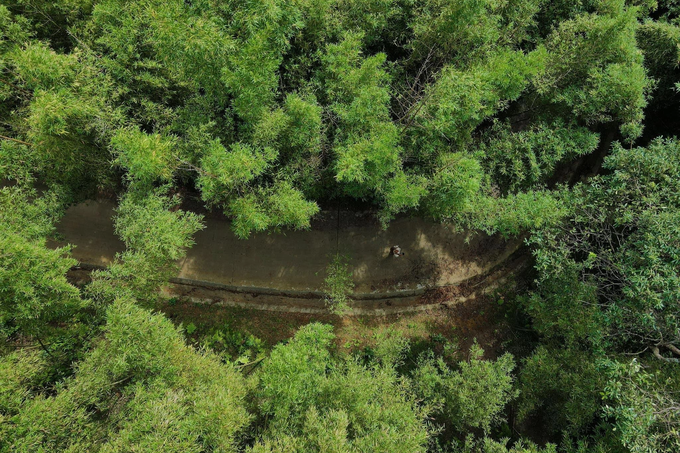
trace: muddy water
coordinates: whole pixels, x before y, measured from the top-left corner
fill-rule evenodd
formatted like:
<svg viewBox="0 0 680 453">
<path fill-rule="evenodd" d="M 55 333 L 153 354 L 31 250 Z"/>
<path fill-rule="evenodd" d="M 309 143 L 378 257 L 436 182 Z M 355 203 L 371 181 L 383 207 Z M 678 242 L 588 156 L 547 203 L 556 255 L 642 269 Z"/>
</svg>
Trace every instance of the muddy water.
<svg viewBox="0 0 680 453">
<path fill-rule="evenodd" d="M 386 231 L 374 225 L 327 228 L 305 231 L 287 231 L 279 233 L 257 233 L 247 240 L 236 239 L 228 221 L 208 218 L 205 229 L 195 235 L 196 245 L 189 250 L 185 259 L 178 263 L 180 267 L 179 277 L 230 285 L 262 287 L 283 290 L 322 290 L 326 267 L 337 250 L 349 256 L 357 292 L 375 292 L 454 284 L 480 274 L 502 261 L 518 246 L 519 241 L 505 241 L 499 238 L 477 235 L 467 242 L 465 234 L 453 233 L 447 226 L 418 219 L 401 219 L 394 221 Z M 64 242 L 74 245 L 73 256 L 83 263 L 101 265 L 111 264 L 116 252 L 123 251 L 124 246 L 114 234 L 112 219 L 114 204 L 108 201 L 89 201 L 69 209 L 57 228 Z M 406 256 L 397 258 L 388 255 L 391 245 L 400 245 Z M 352 212 L 340 215 L 353 216 Z"/>
</svg>

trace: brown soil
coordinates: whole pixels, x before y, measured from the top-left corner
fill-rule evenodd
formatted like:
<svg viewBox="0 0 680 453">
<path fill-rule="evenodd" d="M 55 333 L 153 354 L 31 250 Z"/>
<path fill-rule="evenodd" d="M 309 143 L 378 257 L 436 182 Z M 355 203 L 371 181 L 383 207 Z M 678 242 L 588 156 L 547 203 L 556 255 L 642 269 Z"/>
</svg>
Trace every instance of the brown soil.
<svg viewBox="0 0 680 453">
<path fill-rule="evenodd" d="M 441 305 L 422 312 L 381 316 L 358 316 L 344 317 L 331 315 L 279 312 L 266 312 L 250 309 L 193 303 L 187 300 L 180 300 L 174 303 L 160 303 L 158 308 L 176 323 L 187 325 L 192 322 L 198 327 L 193 336 L 197 337 L 212 328 L 227 324 L 233 329 L 249 333 L 261 339 L 270 347 L 293 336 L 300 327 L 312 322 L 333 324 L 338 348 L 345 351 L 356 351 L 373 346 L 379 337 L 387 332 L 393 332 L 413 341 L 432 341 L 435 337 L 444 338 L 458 346 L 458 359 L 464 358 L 475 340 L 485 351 L 485 358 L 495 358 L 501 351 L 503 342 L 508 336 L 509 329 L 494 299 L 486 296 L 468 300 L 451 306 Z"/>
<path fill-rule="evenodd" d="M 205 221 L 206 228 L 196 233 L 194 246 L 188 250 L 186 258 L 179 262 L 180 271 L 178 277 L 199 281 L 205 281 L 231 286 L 270 288 L 283 291 L 318 291 L 323 288 L 328 266 L 336 252 L 349 256 L 356 293 L 423 288 L 455 284 L 485 272 L 515 250 L 521 241 L 454 232 L 449 226 L 412 218 L 396 218 L 385 231 L 376 225 L 371 213 L 341 211 L 338 228 L 338 212 L 327 211 L 318 215 L 316 227 L 309 231 L 287 231 L 252 234 L 248 240 L 241 240 L 235 236 L 227 219 L 221 213 L 210 213 Z M 70 208 L 57 227 L 63 241 L 50 243 L 51 247 L 69 243 L 74 245 L 73 256 L 84 264 L 105 266 L 114 261 L 116 253 L 124 251 L 124 244 L 115 236 L 112 219 L 115 204 L 103 201 L 89 201 Z M 389 256 L 390 246 L 399 244 L 407 255 L 397 258 Z"/>
</svg>

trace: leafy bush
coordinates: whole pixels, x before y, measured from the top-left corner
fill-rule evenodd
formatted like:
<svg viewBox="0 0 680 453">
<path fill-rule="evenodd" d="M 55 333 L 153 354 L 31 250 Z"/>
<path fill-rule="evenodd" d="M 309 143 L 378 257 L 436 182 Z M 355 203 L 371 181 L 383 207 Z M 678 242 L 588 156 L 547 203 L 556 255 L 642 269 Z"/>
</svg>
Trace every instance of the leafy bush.
<svg viewBox="0 0 680 453">
<path fill-rule="evenodd" d="M 232 328 L 228 323 L 220 327 L 212 329 L 203 336 L 200 341 L 201 346 L 211 350 L 225 359 L 231 361 L 243 358 L 252 361 L 262 356 L 265 351 L 265 343 L 260 339 L 249 333 Z"/>
<path fill-rule="evenodd" d="M 355 286 L 352 278 L 352 274 L 349 265 L 349 257 L 338 253 L 333 258 L 326 270 L 327 275 L 324 281 L 324 285 L 327 305 L 332 312 L 341 313 L 349 309 L 348 302 L 351 300 L 350 295 Z"/>
</svg>

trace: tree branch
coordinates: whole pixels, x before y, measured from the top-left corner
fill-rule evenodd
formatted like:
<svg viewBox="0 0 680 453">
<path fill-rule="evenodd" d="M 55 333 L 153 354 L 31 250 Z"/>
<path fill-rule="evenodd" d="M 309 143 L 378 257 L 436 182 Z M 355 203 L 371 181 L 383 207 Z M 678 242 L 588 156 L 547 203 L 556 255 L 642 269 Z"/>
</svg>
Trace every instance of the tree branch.
<svg viewBox="0 0 680 453">
<path fill-rule="evenodd" d="M 675 346 L 673 344 L 667 343 L 663 345 L 670 350 L 676 355 L 680 356 L 680 349 L 679 349 Z"/>
<path fill-rule="evenodd" d="M 32 93 L 8 81 L 3 78 L 0 78 L 0 82 L 2 82 L 12 87 L 25 95 L 30 96 L 31 94 Z"/>
<path fill-rule="evenodd" d="M 670 358 L 663 357 L 660 353 L 658 346 L 653 346 L 652 350 L 655 356 L 656 357 L 661 360 L 664 361 L 671 363 L 680 363 L 680 359 Z"/>
<path fill-rule="evenodd" d="M 40 338 L 37 335 L 36 338 L 38 342 L 42 348 L 49 356 L 53 358 L 52 354 L 50 352 L 42 342 Z"/>
<path fill-rule="evenodd" d="M 0 134 L 0 138 L 3 139 L 12 141 L 16 142 L 29 146 L 35 146 L 31 143 L 30 143 L 20 140 L 5 136 L 1 135 Z"/>
</svg>

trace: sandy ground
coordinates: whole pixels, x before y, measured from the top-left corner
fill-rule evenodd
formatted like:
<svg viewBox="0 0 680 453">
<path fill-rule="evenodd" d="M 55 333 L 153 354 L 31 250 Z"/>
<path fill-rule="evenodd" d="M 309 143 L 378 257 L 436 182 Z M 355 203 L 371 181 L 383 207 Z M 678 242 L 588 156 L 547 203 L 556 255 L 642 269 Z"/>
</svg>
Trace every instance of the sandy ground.
<svg viewBox="0 0 680 453">
<path fill-rule="evenodd" d="M 358 214 L 341 212 L 340 219 L 331 220 L 308 231 L 289 231 L 253 234 L 248 240 L 240 240 L 232 233 L 230 221 L 217 217 L 209 217 L 205 220 L 206 228 L 195 235 L 196 244 L 179 264 L 180 270 L 178 277 L 230 285 L 260 287 L 282 290 L 322 290 L 325 270 L 332 257 L 337 251 L 348 256 L 356 285 L 355 292 L 364 293 L 423 288 L 456 284 L 484 273 L 506 259 L 520 244 L 519 240 L 506 241 L 500 238 L 477 235 L 467 242 L 464 234 L 452 232 L 446 225 L 432 223 L 419 219 L 397 219 L 385 231 L 373 223 L 354 218 Z M 112 220 L 115 205 L 109 201 L 90 201 L 70 208 L 57 227 L 61 242 L 51 242 L 53 246 L 68 243 L 74 245 L 73 256 L 83 264 L 106 265 L 113 261 L 116 253 L 124 250 L 124 244 L 115 236 Z M 400 245 L 406 255 L 398 258 L 388 256 L 391 245 Z"/>
</svg>

